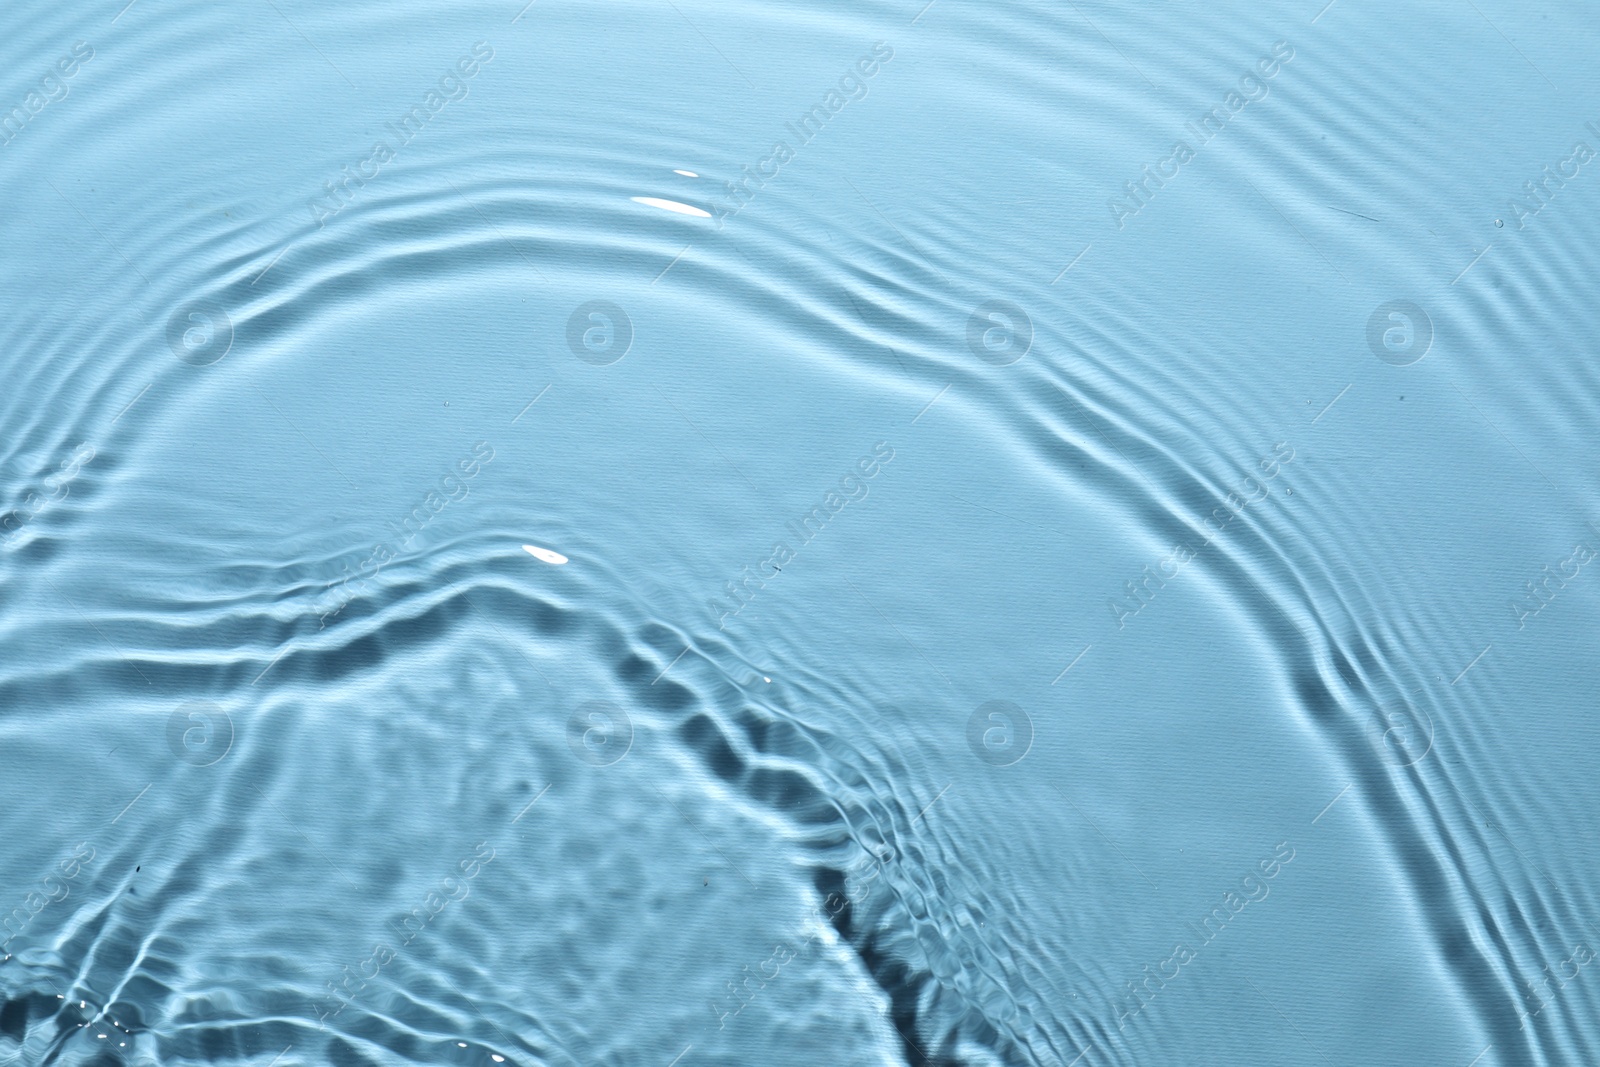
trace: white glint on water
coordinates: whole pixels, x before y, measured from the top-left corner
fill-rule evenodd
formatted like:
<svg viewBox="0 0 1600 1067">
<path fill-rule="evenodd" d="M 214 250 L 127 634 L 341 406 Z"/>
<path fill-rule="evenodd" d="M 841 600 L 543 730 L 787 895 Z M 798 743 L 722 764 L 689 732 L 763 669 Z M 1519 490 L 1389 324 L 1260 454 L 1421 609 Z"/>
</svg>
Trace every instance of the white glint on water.
<svg viewBox="0 0 1600 1067">
<path fill-rule="evenodd" d="M 675 201 L 652 197 L 630 197 L 635 202 L 673 212 L 703 218 L 711 218 L 711 213 L 700 208 Z"/>
</svg>

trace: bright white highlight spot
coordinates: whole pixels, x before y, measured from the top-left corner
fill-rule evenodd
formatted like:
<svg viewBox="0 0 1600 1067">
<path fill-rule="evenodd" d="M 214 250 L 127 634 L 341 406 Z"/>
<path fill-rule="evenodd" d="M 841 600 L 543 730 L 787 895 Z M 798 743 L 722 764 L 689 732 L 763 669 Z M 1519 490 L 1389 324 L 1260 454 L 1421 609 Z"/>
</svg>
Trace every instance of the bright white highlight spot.
<svg viewBox="0 0 1600 1067">
<path fill-rule="evenodd" d="M 651 197 L 630 197 L 635 202 L 673 212 L 697 217 L 708 218 L 712 217 L 710 213 L 700 208 L 674 201 Z"/>
<path fill-rule="evenodd" d="M 700 176 L 696 173 L 691 171 L 678 169 L 673 172 L 683 176 L 694 178 L 698 178 Z"/>
<path fill-rule="evenodd" d="M 538 559 L 544 562 L 555 565 L 565 564 L 569 561 L 567 557 L 551 550 L 531 545 L 522 545 L 524 550 Z"/>
</svg>

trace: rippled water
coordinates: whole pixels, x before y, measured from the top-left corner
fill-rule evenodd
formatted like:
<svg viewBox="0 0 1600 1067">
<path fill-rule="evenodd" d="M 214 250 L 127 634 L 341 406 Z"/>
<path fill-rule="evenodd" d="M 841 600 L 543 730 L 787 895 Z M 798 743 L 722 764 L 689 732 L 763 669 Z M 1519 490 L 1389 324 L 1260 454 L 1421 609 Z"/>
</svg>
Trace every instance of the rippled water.
<svg viewBox="0 0 1600 1067">
<path fill-rule="evenodd" d="M 0 182 L 6 194 L 0 476 L 0 1063 L 77 1065 L 1438 1064 L 1450 1067 L 1600 1063 L 1600 879 L 1595 662 L 1600 605 L 1596 268 L 1600 268 L 1600 21 L 1582 4 L 976 4 L 950 0 L 769 7 L 715 3 L 197 4 L 115 0 L 102 5 L 22 5 L 0 15 Z"/>
</svg>

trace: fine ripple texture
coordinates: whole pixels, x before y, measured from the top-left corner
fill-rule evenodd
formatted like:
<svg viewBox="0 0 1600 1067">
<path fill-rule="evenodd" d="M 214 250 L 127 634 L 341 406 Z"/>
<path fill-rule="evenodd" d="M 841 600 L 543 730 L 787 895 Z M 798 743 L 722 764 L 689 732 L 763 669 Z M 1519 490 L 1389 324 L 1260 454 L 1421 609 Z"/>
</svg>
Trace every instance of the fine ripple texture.
<svg viewBox="0 0 1600 1067">
<path fill-rule="evenodd" d="M 1593 635 L 1600 630 L 1600 376 L 1592 359 L 1600 253 L 1600 22 L 1574 5 L 1171 4 L 890 2 L 760 8 L 719 2 L 195 5 L 116 0 L 102 8 L 26 3 L 0 16 L 0 180 L 9 208 L 0 293 L 0 950 L 0 1063 L 88 1065 L 1027 1065 L 1426 1063 L 1472 1067 L 1600 1063 L 1600 913 Z"/>
</svg>

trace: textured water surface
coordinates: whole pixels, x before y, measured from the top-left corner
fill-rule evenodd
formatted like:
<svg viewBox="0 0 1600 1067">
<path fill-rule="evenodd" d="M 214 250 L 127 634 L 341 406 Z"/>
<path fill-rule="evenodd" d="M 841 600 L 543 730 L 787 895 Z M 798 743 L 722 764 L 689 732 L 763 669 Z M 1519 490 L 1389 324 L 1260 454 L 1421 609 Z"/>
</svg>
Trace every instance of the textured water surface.
<svg viewBox="0 0 1600 1067">
<path fill-rule="evenodd" d="M 84 1065 L 718 1065 L 1585 1064 L 1600 1062 L 1600 726 L 1596 720 L 1600 272 L 1600 21 L 1581 3 L 903 3 L 744 6 L 713 1 L 345 3 L 12 5 L 0 18 L 0 294 L 0 1063 Z"/>
</svg>

